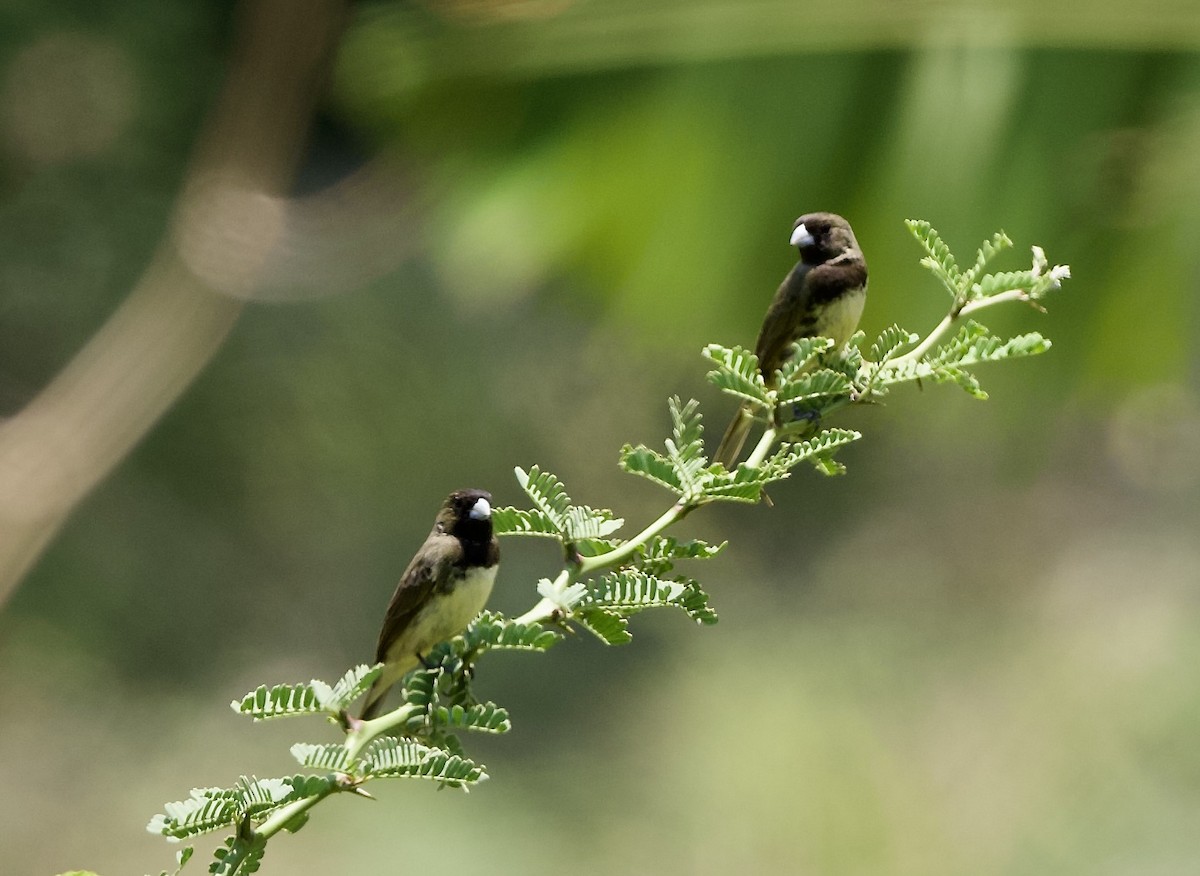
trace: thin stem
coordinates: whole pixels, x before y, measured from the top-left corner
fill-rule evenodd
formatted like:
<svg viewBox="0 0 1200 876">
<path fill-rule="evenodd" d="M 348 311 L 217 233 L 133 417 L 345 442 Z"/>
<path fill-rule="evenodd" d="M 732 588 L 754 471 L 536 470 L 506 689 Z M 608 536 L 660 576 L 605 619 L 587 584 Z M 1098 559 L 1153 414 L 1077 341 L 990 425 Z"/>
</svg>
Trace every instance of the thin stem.
<svg viewBox="0 0 1200 876">
<path fill-rule="evenodd" d="M 351 760 L 357 757 L 366 746 L 377 737 L 396 727 L 407 723 L 417 711 L 417 707 L 411 704 L 405 705 L 381 716 L 367 721 L 360 721 L 352 732 L 348 734 L 343 744 L 347 751 L 348 756 Z"/>
<path fill-rule="evenodd" d="M 996 304 L 1014 301 L 1027 301 L 1029 297 L 1025 290 L 1013 289 L 983 298 L 974 300 L 947 314 L 926 338 L 913 350 L 888 362 L 889 367 L 920 361 L 959 320 L 974 312 Z"/>
<path fill-rule="evenodd" d="M 276 811 L 261 824 L 253 833 L 253 837 L 264 842 L 272 837 L 298 816 L 314 806 L 326 797 L 342 789 L 335 785 L 331 785 L 321 792 L 292 802 Z"/>
<path fill-rule="evenodd" d="M 392 728 L 408 722 L 417 709 L 414 705 L 407 704 L 393 711 L 373 720 L 358 723 L 358 727 L 348 735 L 344 743 L 349 759 L 354 760 L 369 743 Z M 277 833 L 299 815 L 314 806 L 327 796 L 348 789 L 334 784 L 317 793 L 294 801 L 279 809 L 264 821 L 253 833 L 254 838 L 265 841 Z"/>
<path fill-rule="evenodd" d="M 760 438 L 754 449 L 746 460 L 744 464 L 751 467 L 757 467 L 761 466 L 778 438 L 778 431 L 773 427 L 768 427 Z"/>
<path fill-rule="evenodd" d="M 691 512 L 696 506 L 681 499 L 656 520 L 632 538 L 613 550 L 591 557 L 583 558 L 579 565 L 577 576 L 585 576 L 601 569 L 619 565 L 632 557 L 638 548 Z"/>
<path fill-rule="evenodd" d="M 582 558 L 574 568 L 564 568 L 552 584 L 555 590 L 562 591 L 580 578 L 593 574 L 599 570 L 621 565 L 632 557 L 639 547 L 647 543 L 661 532 L 679 521 L 698 506 L 680 500 L 639 533 L 613 550 L 595 556 Z M 526 624 L 543 622 L 550 619 L 563 610 L 563 606 L 550 598 L 543 598 L 528 611 L 513 620 L 518 623 Z"/>
</svg>

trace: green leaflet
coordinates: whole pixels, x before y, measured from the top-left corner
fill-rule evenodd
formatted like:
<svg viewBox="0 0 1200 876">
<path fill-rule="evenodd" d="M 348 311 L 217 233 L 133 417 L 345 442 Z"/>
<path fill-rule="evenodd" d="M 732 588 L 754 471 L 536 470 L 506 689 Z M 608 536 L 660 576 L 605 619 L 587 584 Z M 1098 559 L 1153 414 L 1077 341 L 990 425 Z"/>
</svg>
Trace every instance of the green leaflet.
<svg viewBox="0 0 1200 876">
<path fill-rule="evenodd" d="M 625 616 L 651 608 L 674 606 L 682 609 L 694 620 L 700 623 L 711 624 L 716 622 L 717 616 L 708 605 L 708 598 L 696 581 L 686 578 L 667 579 L 636 569 L 624 569 L 607 574 L 599 580 L 587 604 L 604 608 Z"/>
<path fill-rule="evenodd" d="M 778 372 L 779 377 L 778 384 L 784 384 L 806 371 L 817 357 L 829 351 L 833 346 L 832 340 L 822 337 L 805 337 L 797 340 L 791 347 L 791 354 L 784 362 Z"/>
<path fill-rule="evenodd" d="M 234 787 L 226 789 L 218 788 L 193 789 L 188 799 L 166 804 L 163 812 L 153 817 L 147 827 L 148 831 L 176 839 L 184 839 L 230 826 L 246 818 L 258 819 L 301 797 L 319 793 L 328 786 L 328 780 L 322 777 L 306 776 L 293 776 L 288 778 L 259 780 L 252 777 L 242 777 Z"/>
<path fill-rule="evenodd" d="M 351 763 L 347 749 L 341 744 L 324 744 L 296 743 L 290 749 L 291 753 L 301 765 L 308 768 L 341 771 L 349 771 Z"/>
<path fill-rule="evenodd" d="M 877 366 L 881 366 L 896 355 L 903 348 L 914 345 L 920 340 L 918 336 L 894 324 L 881 332 L 870 348 L 870 357 Z"/>
<path fill-rule="evenodd" d="M 697 494 L 702 482 L 702 474 L 707 461 L 704 451 L 698 401 L 692 400 L 683 405 L 677 395 L 668 400 L 672 422 L 672 438 L 666 440 L 667 457 L 682 488 L 682 495 L 687 499 Z"/>
<path fill-rule="evenodd" d="M 927 268 L 940 280 L 952 297 L 958 298 L 960 289 L 961 273 L 951 252 L 936 230 L 926 220 L 906 220 L 905 225 L 925 250 L 926 254 L 920 263 Z"/>
<path fill-rule="evenodd" d="M 572 616 L 578 623 L 608 645 L 620 645 L 629 643 L 633 638 L 628 629 L 628 620 L 617 612 L 595 605 L 586 605 L 576 609 Z"/>
<path fill-rule="evenodd" d="M 907 220 L 905 224 L 927 253 L 920 263 L 930 270 L 950 292 L 955 300 L 955 310 L 972 301 L 985 299 L 1004 292 L 1017 291 L 1024 292 L 1030 300 L 1037 300 L 1060 285 L 1061 280 L 1070 276 L 1069 268 L 1061 265 L 1050 267 L 1041 248 L 1033 247 L 1033 264 L 1031 270 L 983 274 L 985 268 L 997 255 L 1014 245 L 1004 232 L 998 232 L 980 246 L 972 267 L 964 272 L 960 270 L 948 247 L 934 228 L 925 220 Z"/>
<path fill-rule="evenodd" d="M 753 353 L 740 347 L 727 348 L 713 344 L 704 348 L 703 355 L 715 364 L 717 368 L 707 373 L 707 379 L 723 391 L 745 400 L 765 407 L 769 407 L 769 398 L 767 389 L 761 375 L 757 358 Z"/>
<path fill-rule="evenodd" d="M 246 839 L 236 835 L 227 839 L 214 853 L 214 862 L 210 865 L 209 872 L 215 876 L 231 876 L 236 873 L 240 876 L 257 872 L 260 866 L 262 857 L 265 853 L 265 843 Z"/>
<path fill-rule="evenodd" d="M 991 334 L 987 328 L 972 320 L 968 320 L 953 339 L 938 346 L 920 361 L 906 363 L 900 368 L 884 370 L 884 381 L 893 383 L 908 380 L 928 379 L 938 383 L 953 382 L 976 398 L 987 399 L 987 394 L 981 387 L 977 378 L 966 368 L 979 364 L 1037 355 L 1050 349 L 1050 342 L 1038 333 L 1030 333 L 1003 340 Z"/>
<path fill-rule="evenodd" d="M 562 534 L 562 529 L 548 514 L 536 509 L 520 509 L 510 506 L 492 509 L 493 532 L 498 536 L 513 535 L 526 535 L 556 538 Z"/>
<path fill-rule="evenodd" d="M 717 555 L 728 543 L 714 545 L 698 540 L 681 541 L 668 536 L 656 536 L 647 543 L 640 546 L 634 560 L 638 567 L 649 574 L 661 576 L 671 571 L 676 561 L 688 559 L 708 559 Z"/>
<path fill-rule="evenodd" d="M 486 648 L 497 649 L 543 651 L 554 645 L 561 638 L 559 634 L 538 624 L 525 624 L 505 618 L 497 613 L 484 611 L 468 627 L 461 638 L 466 649 L 474 652 Z"/>
<path fill-rule="evenodd" d="M 621 450 L 619 464 L 624 471 L 644 477 L 682 496 L 685 490 L 672 461 L 656 451 L 641 445 L 636 447 L 626 444 Z"/>
<path fill-rule="evenodd" d="M 350 670 L 332 687 L 318 680 L 297 684 L 281 684 L 270 687 L 262 686 L 229 704 L 234 711 L 251 717 L 256 721 L 318 713 L 336 714 L 350 705 L 368 689 L 383 669 L 379 666 L 359 665 Z"/>
<path fill-rule="evenodd" d="M 435 714 L 435 723 L 446 727 L 498 734 L 508 732 L 511 728 L 508 712 L 494 703 L 479 703 L 468 707 L 457 704 L 450 707 L 439 707 Z"/>
<path fill-rule="evenodd" d="M 539 513 L 520 512 L 516 509 L 501 509 L 500 522 L 502 534 L 558 535 L 568 542 L 591 542 L 602 541 L 622 526 L 624 521 L 616 517 L 608 509 L 595 509 L 585 505 L 573 505 L 561 481 L 552 474 L 533 465 L 528 473 L 518 466 L 515 471 L 519 484 L 534 503 Z"/>
<path fill-rule="evenodd" d="M 399 739 L 395 737 L 382 737 L 373 741 L 364 752 L 361 759 L 364 775 L 371 778 L 420 778 L 436 782 L 451 787 L 462 787 L 485 780 L 487 776 L 483 767 L 465 758 L 407 739 Z"/>
<path fill-rule="evenodd" d="M 787 406 L 817 402 L 823 399 L 830 400 L 847 395 L 853 388 L 850 378 L 841 372 L 823 368 L 799 374 L 780 386 L 777 391 L 777 403 L 782 406 Z"/>
<path fill-rule="evenodd" d="M 682 402 L 677 395 L 667 400 L 672 423 L 672 436 L 665 440 L 665 455 L 639 444 L 636 448 L 626 444 L 622 449 L 619 464 L 623 470 L 644 477 L 677 494 L 689 504 L 702 498 L 707 475 L 707 458 L 704 453 L 703 432 L 698 401 Z"/>
<path fill-rule="evenodd" d="M 565 532 L 567 511 L 570 506 L 570 500 L 561 481 L 549 472 L 544 472 L 537 466 L 533 466 L 528 473 L 519 467 L 514 468 L 518 483 L 546 518 L 552 521 L 560 532 Z"/>
<path fill-rule="evenodd" d="M 991 261 L 1001 252 L 1012 247 L 1013 243 L 1003 231 L 995 233 L 991 239 L 983 242 L 978 250 L 975 264 L 960 277 L 960 290 L 964 294 L 970 291 L 980 279 L 987 264 Z"/>
</svg>

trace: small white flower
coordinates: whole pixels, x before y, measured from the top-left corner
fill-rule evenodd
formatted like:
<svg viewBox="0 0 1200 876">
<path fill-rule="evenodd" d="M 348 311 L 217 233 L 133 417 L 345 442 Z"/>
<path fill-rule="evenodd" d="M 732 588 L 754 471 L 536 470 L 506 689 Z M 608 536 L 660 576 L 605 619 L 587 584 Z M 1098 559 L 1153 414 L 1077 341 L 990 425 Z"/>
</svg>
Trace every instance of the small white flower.
<svg viewBox="0 0 1200 876">
<path fill-rule="evenodd" d="M 537 583 L 537 591 L 540 596 L 560 609 L 564 614 L 569 612 L 587 593 L 587 587 L 580 583 L 563 586 L 544 578 Z"/>
</svg>

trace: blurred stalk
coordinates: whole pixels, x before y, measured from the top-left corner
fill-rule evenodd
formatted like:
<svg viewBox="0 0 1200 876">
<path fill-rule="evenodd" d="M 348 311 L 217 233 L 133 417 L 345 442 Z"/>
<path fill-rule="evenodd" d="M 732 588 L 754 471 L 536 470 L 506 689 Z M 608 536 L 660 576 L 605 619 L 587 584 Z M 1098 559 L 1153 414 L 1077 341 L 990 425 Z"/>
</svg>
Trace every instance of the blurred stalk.
<svg viewBox="0 0 1200 876">
<path fill-rule="evenodd" d="M 959 45 L 961 28 L 984 23 L 976 41 L 979 45 L 1094 49 L 1191 50 L 1200 45 L 1200 7 L 1166 0 L 1147 0 L 1139 5 L 1107 0 L 1060 6 L 1032 0 L 1012 0 L 1001 5 L 938 0 L 923 3 L 856 0 L 822 4 L 780 0 L 610 0 L 598 3 L 576 0 L 425 0 L 421 9 L 409 4 L 379 4 L 350 33 L 351 55 L 362 53 L 369 63 L 379 63 L 412 88 L 431 80 L 465 78 L 542 78 L 566 73 L 814 52 L 905 50 L 922 45 Z M 429 9 L 439 14 L 440 21 L 427 15 Z"/>
<path fill-rule="evenodd" d="M 347 0 L 247 0 L 240 9 L 232 60 L 224 88 L 200 137 L 168 231 L 127 300 L 57 377 L 17 415 L 0 425 L 0 605 L 5 601 L 74 508 L 114 468 L 209 362 L 238 318 L 246 291 L 253 288 L 283 227 L 280 205 L 297 167 L 313 113 L 347 17 Z"/>
</svg>

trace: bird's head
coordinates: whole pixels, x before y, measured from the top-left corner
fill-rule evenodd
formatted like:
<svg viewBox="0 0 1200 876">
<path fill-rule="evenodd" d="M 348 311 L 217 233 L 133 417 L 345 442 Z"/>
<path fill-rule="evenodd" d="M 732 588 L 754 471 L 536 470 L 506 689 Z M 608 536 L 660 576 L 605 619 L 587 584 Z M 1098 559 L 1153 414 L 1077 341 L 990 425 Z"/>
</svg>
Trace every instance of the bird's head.
<svg viewBox="0 0 1200 876">
<path fill-rule="evenodd" d="M 462 538 L 487 539 L 491 537 L 492 530 L 491 513 L 491 494 L 487 491 L 475 489 L 467 489 L 454 491 L 448 496 L 438 514 L 437 525 L 440 530 Z"/>
<path fill-rule="evenodd" d="M 798 248 L 802 260 L 808 264 L 820 264 L 831 260 L 848 251 L 858 250 L 858 244 L 849 223 L 839 215 L 825 212 L 816 212 L 799 217 L 794 224 L 790 243 Z"/>
</svg>

